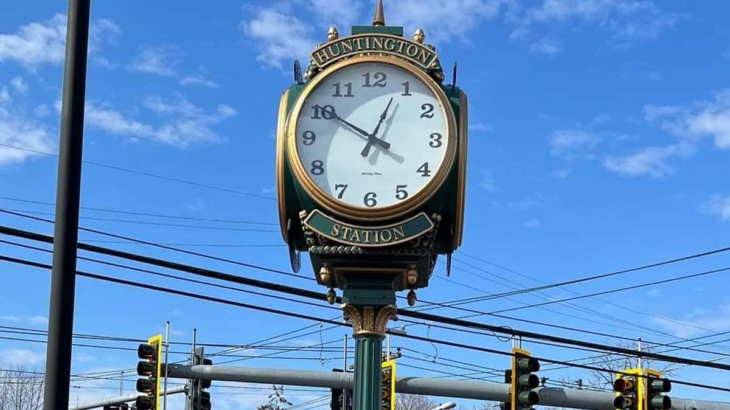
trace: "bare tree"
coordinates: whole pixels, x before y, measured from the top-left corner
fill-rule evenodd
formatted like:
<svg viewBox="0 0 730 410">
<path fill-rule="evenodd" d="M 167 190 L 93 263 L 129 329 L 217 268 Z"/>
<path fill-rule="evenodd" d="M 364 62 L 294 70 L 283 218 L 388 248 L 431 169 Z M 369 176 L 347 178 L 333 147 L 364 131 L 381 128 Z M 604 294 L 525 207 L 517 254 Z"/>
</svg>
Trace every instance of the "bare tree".
<svg viewBox="0 0 730 410">
<path fill-rule="evenodd" d="M 436 403 L 427 396 L 420 395 L 406 394 L 396 394 L 396 410 L 429 410 L 435 408 L 438 404 Z"/>
<path fill-rule="evenodd" d="M 258 406 L 256 410 L 282 410 L 288 408 L 285 406 L 292 406 L 292 403 L 287 400 L 284 395 L 284 386 L 273 385 L 273 391 L 268 397 L 268 404 Z"/>
<path fill-rule="evenodd" d="M 610 388 L 615 380 L 615 373 L 623 370 L 637 368 L 639 367 L 639 355 L 608 354 L 597 356 L 592 358 L 591 366 L 606 370 L 600 371 L 595 370 L 591 371 L 591 378 L 589 381 L 589 385 L 596 388 Z M 659 363 L 651 359 L 642 358 L 641 365 L 642 369 L 653 368 L 660 371 L 665 376 L 672 377 L 680 367 L 672 363 Z M 638 350 L 638 342 L 618 342 L 617 346 L 625 349 Z M 642 347 L 642 352 L 653 352 L 654 348 L 645 344 Z"/>
<path fill-rule="evenodd" d="M 19 365 L 14 368 L 0 372 L 0 410 L 41 410 L 43 405 L 44 389 L 44 379 L 42 373 L 36 369 L 28 370 L 25 366 Z"/>
</svg>

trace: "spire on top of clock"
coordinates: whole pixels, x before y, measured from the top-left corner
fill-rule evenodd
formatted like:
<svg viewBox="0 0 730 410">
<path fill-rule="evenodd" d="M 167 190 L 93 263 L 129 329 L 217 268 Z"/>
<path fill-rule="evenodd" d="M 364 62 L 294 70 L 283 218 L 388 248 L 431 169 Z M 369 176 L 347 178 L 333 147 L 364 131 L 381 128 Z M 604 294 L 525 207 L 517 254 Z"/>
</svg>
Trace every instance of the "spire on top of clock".
<svg viewBox="0 0 730 410">
<path fill-rule="evenodd" d="M 378 26 L 380 27 L 385 26 L 385 18 L 384 11 L 383 0 L 378 0 L 374 16 L 372 25 L 374 26 Z"/>
</svg>

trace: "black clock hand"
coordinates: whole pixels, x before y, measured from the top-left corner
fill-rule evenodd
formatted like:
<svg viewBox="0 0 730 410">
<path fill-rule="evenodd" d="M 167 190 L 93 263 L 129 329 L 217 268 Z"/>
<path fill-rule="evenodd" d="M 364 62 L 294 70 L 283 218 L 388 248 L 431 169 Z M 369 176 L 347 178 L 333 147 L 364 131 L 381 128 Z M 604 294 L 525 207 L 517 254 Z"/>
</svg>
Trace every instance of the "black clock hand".
<svg viewBox="0 0 730 410">
<path fill-rule="evenodd" d="M 345 124 L 350 127 L 354 130 L 366 137 L 370 140 L 372 135 L 367 132 L 353 124 L 345 120 L 338 115 L 334 109 L 330 110 L 323 108 L 323 112 L 330 115 L 331 117 Z M 384 148 L 389 149 L 391 145 L 387 142 L 382 140 L 377 139 L 376 142 Z"/>
<path fill-rule="evenodd" d="M 361 156 L 366 157 L 369 155 L 369 151 L 373 144 L 383 140 L 376 137 L 380 127 L 387 116 L 388 111 L 391 104 L 393 100 L 392 96 L 385 109 L 382 113 L 376 126 L 373 132 L 369 137 L 366 145 L 361 152 Z"/>
<path fill-rule="evenodd" d="M 391 104 L 393 100 L 392 96 L 385 109 L 381 115 L 379 119 L 378 123 L 372 133 L 373 136 L 377 136 L 380 127 L 383 122 L 387 116 L 388 111 Z"/>
</svg>

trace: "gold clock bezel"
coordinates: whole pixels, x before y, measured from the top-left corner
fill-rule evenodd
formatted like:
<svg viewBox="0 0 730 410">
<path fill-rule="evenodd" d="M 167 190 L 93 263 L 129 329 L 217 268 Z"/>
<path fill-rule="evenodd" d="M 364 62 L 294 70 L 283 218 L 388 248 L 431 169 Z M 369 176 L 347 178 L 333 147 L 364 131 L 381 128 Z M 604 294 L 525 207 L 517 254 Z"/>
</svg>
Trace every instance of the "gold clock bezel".
<svg viewBox="0 0 730 410">
<path fill-rule="evenodd" d="M 438 84 L 422 71 L 404 60 L 389 56 L 367 55 L 354 57 L 336 63 L 324 70 L 306 85 L 299 95 L 290 112 L 287 122 L 287 159 L 296 178 L 306 193 L 317 203 L 330 212 L 357 220 L 381 220 L 399 217 L 413 211 L 430 199 L 443 185 L 453 166 L 457 150 L 457 127 L 456 118 L 448 97 Z M 410 72 L 427 86 L 439 103 L 446 121 L 447 144 L 444 159 L 432 179 L 416 194 L 398 203 L 376 209 L 346 204 L 330 196 L 319 187 L 309 175 L 300 160 L 297 144 L 297 123 L 305 102 L 311 93 L 329 76 L 342 69 L 364 63 L 375 63 L 392 65 Z"/>
<path fill-rule="evenodd" d="M 282 95 L 279 106 L 278 118 L 276 136 L 276 162 L 275 166 L 276 170 L 277 196 L 280 226 L 282 237 L 287 244 L 289 241 L 287 227 L 286 199 L 285 172 L 285 167 L 286 161 L 284 148 L 286 141 L 286 132 L 287 109 L 290 90 L 288 88 Z"/>
</svg>

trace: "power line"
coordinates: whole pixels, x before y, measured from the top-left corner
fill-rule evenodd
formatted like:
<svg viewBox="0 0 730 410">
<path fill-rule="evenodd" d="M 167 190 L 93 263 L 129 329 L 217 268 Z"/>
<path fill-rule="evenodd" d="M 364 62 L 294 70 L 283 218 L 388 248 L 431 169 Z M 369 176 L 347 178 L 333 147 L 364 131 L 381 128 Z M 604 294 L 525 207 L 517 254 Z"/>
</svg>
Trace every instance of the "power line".
<svg viewBox="0 0 730 410">
<path fill-rule="evenodd" d="M 111 236 L 183 253 L 234 264 L 263 271 L 301 278 L 313 281 L 314 278 L 302 276 L 279 270 L 203 254 L 165 246 L 137 239 L 86 228 L 79 228 L 106 236 Z M 200 271 L 212 272 L 198 268 L 192 271 L 179 264 L 120 251 L 79 243 L 80 249 L 128 259 L 196 274 L 201 274 Z M 53 243 L 53 239 L 47 236 L 0 226 L 0 232 L 33 240 L 42 241 L 48 243 Z M 262 284 L 270 284 L 270 283 L 224 274 L 225 278 L 220 277 L 220 273 L 215 271 L 214 276 L 202 275 L 219 279 L 257 287 Z M 0 211 L 22 217 L 52 223 L 53 221 L 22 214 L 0 210 Z M 299 294 L 302 290 L 280 285 L 274 285 L 281 287 L 279 291 Z M 464 310 L 455 306 L 442 303 L 423 301 L 423 303 L 436 306 L 449 307 L 456 309 Z M 433 309 L 433 307 L 421 309 L 421 311 Z M 407 309 L 406 312 L 416 312 Z"/>
<path fill-rule="evenodd" d="M 560 282 L 534 287 L 526 288 L 509 292 L 496 293 L 486 296 L 474 297 L 460 299 L 444 303 L 449 306 L 455 306 L 511 296 L 519 295 L 581 283 L 597 280 L 661 266 L 664 266 L 730 251 L 730 246 L 722 248 L 686 256 L 626 269 Z"/>
<path fill-rule="evenodd" d="M 638 354 L 644 357 L 668 361 L 678 360 L 674 357 L 657 355 L 646 352 L 636 352 L 629 349 L 610 347 L 591 342 L 579 341 L 561 337 L 544 335 L 539 333 L 523 331 L 467 321 L 462 319 L 444 317 L 436 315 L 408 310 L 400 310 L 399 315 L 433 322 L 449 324 L 469 328 L 476 328 L 487 331 L 540 340 L 550 341 L 567 345 L 572 345 L 624 354 Z M 92 247 L 102 253 L 187 272 L 216 279 L 277 291 L 320 300 L 324 299 L 325 295 L 321 293 L 263 281 L 256 280 L 176 263 L 138 255 L 83 244 L 79 244 L 80 249 Z M 38 238 L 43 241 L 52 241 L 52 239 L 36 234 L 0 226 L 0 232 L 4 233 L 13 232 L 19 236 L 30 238 Z M 341 303 L 341 298 L 337 298 Z M 726 368 L 730 370 L 730 365 Z"/>
<path fill-rule="evenodd" d="M 258 225 L 279 226 L 279 224 L 274 222 L 258 222 L 243 220 L 225 219 L 205 218 L 153 213 L 127 211 L 114 209 L 82 206 L 79 209 L 100 212 L 149 217 L 171 219 L 195 221 L 225 223 L 249 225 Z M 56 203 L 0 196 L 0 200 L 48 206 L 55 206 Z M 33 213 L 33 212 L 21 210 L 17 212 Z M 53 215 L 56 215 L 52 213 L 42 213 L 40 214 Z"/>
<path fill-rule="evenodd" d="M 284 297 L 223 285 L 161 273 L 146 269 L 133 267 L 110 262 L 97 259 L 80 256 L 79 259 L 125 269 L 151 274 L 155 276 L 163 277 L 230 290 L 266 297 L 298 303 L 325 309 L 338 310 L 334 307 L 306 301 Z M 561 329 L 607 337 L 612 337 L 624 340 L 633 340 L 635 339 L 610 334 L 563 326 L 525 319 L 515 318 L 503 315 L 485 313 L 491 316 L 527 323 L 535 324 L 553 328 Z M 0 239 L 0 243 L 2 243 L 48 253 L 52 252 L 51 250 Z M 705 353 L 716 354 L 718 352 L 688 348 L 685 349 Z M 465 308 L 454 308 L 454 309 L 483 314 L 483 312 Z M 425 301 L 424 303 L 438 303 Z M 671 346 L 671 344 L 663 344 L 667 346 Z M 649 344 L 654 342 L 645 341 Z"/>
<path fill-rule="evenodd" d="M 156 222 L 110 218 L 93 217 L 85 216 L 81 216 L 78 218 L 89 220 L 102 221 L 153 226 L 176 227 L 190 229 L 219 230 L 226 231 L 247 232 L 270 233 L 274 233 L 281 232 L 277 229 L 265 229 L 245 228 L 223 227 L 204 225 L 193 225 L 179 224 Z M 2 208 L 1 210 L 12 212 L 21 212 L 29 214 L 45 215 L 50 216 L 56 215 L 54 213 L 20 210 L 6 208 Z M 255 224 L 253 221 L 251 224 Z"/>
<path fill-rule="evenodd" d="M 81 271 L 77 271 L 77 275 L 84 277 L 130 286 L 214 302 L 296 318 L 343 326 L 350 326 L 345 323 L 320 318 L 295 312 L 291 312 L 224 299 L 141 283 L 137 283 L 117 278 Z M 646 352 L 637 352 L 627 349 L 601 345 L 588 342 L 565 340 L 569 344 L 626 354 L 635 354 L 647 358 L 674 363 L 725 370 L 730 370 L 730 365 L 704 362 L 685 358 L 669 356 Z M 410 339 L 496 354 L 511 356 L 513 353 L 484 348 L 436 339 L 406 334 L 398 336 Z M 547 363 L 569 365 L 573 367 L 602 372 L 621 373 L 595 367 L 533 356 L 538 359 Z M 0 260 L 48 270 L 50 266 L 46 264 L 0 255 Z M 563 340 L 559 337 L 521 332 L 524 337 L 550 341 Z M 674 383 L 730 392 L 730 389 L 713 386 L 706 386 L 688 382 L 673 380 Z M 468 323 L 461 326 L 478 328 L 492 326 L 476 323 Z M 457 319 L 442 318 L 458 323 L 465 322 Z M 427 315 L 420 312 L 419 315 Z"/>
<path fill-rule="evenodd" d="M 152 178 L 194 186 L 211 190 L 236 194 L 261 199 L 272 201 L 276 201 L 275 198 L 249 193 L 237 190 L 189 181 L 177 178 L 171 177 L 120 167 L 87 160 L 83 160 L 83 163 L 99 167 L 128 173 Z M 58 157 L 57 154 L 10 145 L 11 144 L 0 143 L 0 146 L 33 153 L 41 155 Z"/>
<path fill-rule="evenodd" d="M 314 278 L 293 274 L 279 270 L 272 269 L 223 258 L 216 257 L 199 253 L 161 245 L 150 242 L 97 230 L 82 227 L 79 229 L 103 235 L 145 244 L 164 249 L 229 263 L 247 267 L 290 276 L 302 278 L 313 282 Z M 606 277 L 622 273 L 626 273 L 648 268 L 686 260 L 708 255 L 720 252 L 725 250 L 721 249 L 688 256 L 667 261 L 660 262 L 644 266 L 606 274 L 598 275 L 587 278 L 576 280 L 581 281 L 593 278 Z M 436 303 L 423 301 L 433 306 L 420 309 L 420 311 L 430 310 L 436 308 L 434 306 L 450 307 L 466 303 L 464 302 Z M 37 220 L 49 223 L 53 223 L 53 221 L 22 214 L 0 210 L 0 211 L 25 218 Z M 481 300 L 492 299 L 500 294 L 493 294 L 486 298 L 482 297 L 476 298 Z M 526 288 L 517 292 L 522 292 L 538 288 Z M 565 284 L 570 282 L 561 282 L 563 283 L 546 286 L 551 286 Z M 461 318 L 473 317 L 475 315 L 468 315 Z M 508 292 L 501 295 L 511 294 L 515 292 Z M 500 311 L 490 313 L 500 313 Z M 51 242 L 45 241 L 52 244 L 52 238 Z"/>
</svg>

